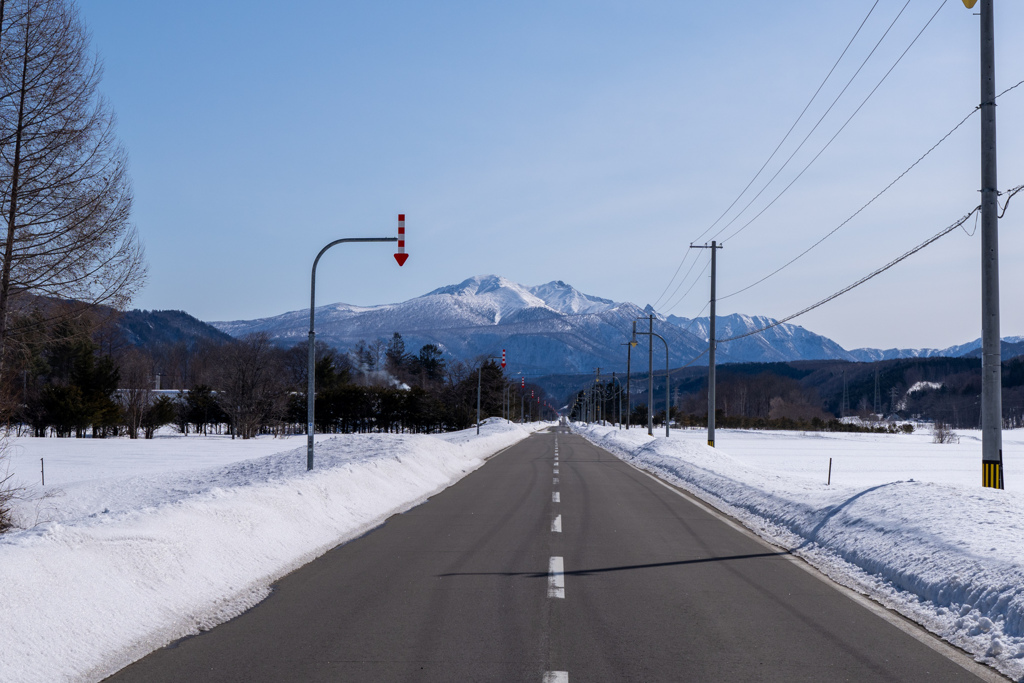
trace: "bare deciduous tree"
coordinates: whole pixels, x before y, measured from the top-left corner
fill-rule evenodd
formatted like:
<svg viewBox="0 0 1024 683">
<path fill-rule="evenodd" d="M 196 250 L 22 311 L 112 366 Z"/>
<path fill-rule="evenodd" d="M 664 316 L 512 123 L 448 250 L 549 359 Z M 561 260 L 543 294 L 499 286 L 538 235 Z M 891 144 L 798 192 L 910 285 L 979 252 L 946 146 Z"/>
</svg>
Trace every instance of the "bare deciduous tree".
<svg viewBox="0 0 1024 683">
<path fill-rule="evenodd" d="M 132 191 L 127 169 L 127 158 L 114 133 L 115 117 L 107 101 L 96 91 L 103 71 L 99 61 L 89 50 L 88 35 L 76 10 L 64 0 L 0 0 L 0 374 L 7 339 L 9 314 L 18 304 L 27 309 L 37 297 L 53 297 L 122 308 L 145 281 L 144 252 L 130 218 Z"/>
<path fill-rule="evenodd" d="M 935 420 L 932 434 L 933 438 L 933 443 L 942 444 L 955 443 L 959 443 L 959 436 L 951 429 L 949 425 L 940 420 Z"/>
<path fill-rule="evenodd" d="M 256 436 L 261 426 L 283 414 L 287 395 L 282 380 L 284 375 L 281 365 L 280 352 L 271 344 L 268 333 L 256 333 L 245 337 L 235 344 L 225 347 L 221 365 L 221 375 L 217 385 L 219 390 L 217 399 L 224 411 L 230 418 L 236 434 L 246 439 Z"/>
<path fill-rule="evenodd" d="M 151 390 L 153 386 L 151 361 L 142 353 L 136 349 L 131 349 L 124 356 L 121 362 L 121 373 L 120 390 L 118 396 L 130 439 L 137 439 L 139 430 L 143 428 L 143 420 L 147 409 L 152 401 Z"/>
</svg>

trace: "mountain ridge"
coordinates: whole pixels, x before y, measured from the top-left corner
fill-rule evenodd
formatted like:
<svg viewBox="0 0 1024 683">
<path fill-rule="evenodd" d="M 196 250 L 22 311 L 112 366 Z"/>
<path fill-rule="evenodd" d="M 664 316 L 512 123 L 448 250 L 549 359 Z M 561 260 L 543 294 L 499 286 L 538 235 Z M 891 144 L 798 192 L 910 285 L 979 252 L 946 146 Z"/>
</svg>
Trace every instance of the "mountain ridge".
<svg viewBox="0 0 1024 683">
<path fill-rule="evenodd" d="M 530 288 L 497 275 L 477 275 L 402 302 L 371 306 L 336 303 L 316 307 L 317 338 L 341 349 L 378 338 L 390 339 L 393 333 L 400 332 L 411 351 L 425 344 L 436 344 L 451 358 L 468 360 L 507 351 L 511 371 L 538 374 L 625 370 L 626 360 L 623 346 L 628 342 L 632 321 L 654 314 L 658 322 L 655 331 L 668 341 L 670 367 L 707 363 L 706 353 L 709 319 L 661 315 L 649 305 L 645 307 L 586 294 L 559 279 Z M 852 362 L 968 354 L 980 347 L 980 340 L 944 349 L 846 349 L 832 340 L 795 324 L 780 324 L 768 317 L 736 313 L 717 317 L 716 332 L 719 338 L 735 337 L 770 326 L 767 330 L 718 345 L 717 362 L 784 362 L 800 360 L 846 360 Z M 277 344 L 291 345 L 305 340 L 308 332 L 308 308 L 253 320 L 213 321 L 208 324 L 236 338 L 252 332 L 268 332 Z M 664 346 L 655 341 L 654 367 L 664 367 Z M 639 337 L 638 353 L 646 353 L 646 337 Z M 1010 348 L 1024 337 L 1009 337 Z"/>
</svg>

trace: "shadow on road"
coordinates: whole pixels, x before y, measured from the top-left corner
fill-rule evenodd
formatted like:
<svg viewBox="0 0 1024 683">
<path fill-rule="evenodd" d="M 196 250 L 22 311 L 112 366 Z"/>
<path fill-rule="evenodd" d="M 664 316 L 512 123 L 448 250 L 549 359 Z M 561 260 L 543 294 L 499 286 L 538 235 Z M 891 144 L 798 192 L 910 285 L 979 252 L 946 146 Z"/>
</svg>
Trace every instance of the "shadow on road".
<svg viewBox="0 0 1024 683">
<path fill-rule="evenodd" d="M 769 557 L 782 556 L 790 554 L 787 550 L 778 552 L 771 552 L 720 557 L 715 557 L 655 563 L 628 565 L 591 569 L 583 569 L 563 572 L 568 576 L 584 576 L 612 572 L 698 564 Z M 467 576 L 519 576 L 529 578 L 543 578 L 548 576 L 548 572 L 456 572 L 436 575 L 440 577 Z"/>
</svg>

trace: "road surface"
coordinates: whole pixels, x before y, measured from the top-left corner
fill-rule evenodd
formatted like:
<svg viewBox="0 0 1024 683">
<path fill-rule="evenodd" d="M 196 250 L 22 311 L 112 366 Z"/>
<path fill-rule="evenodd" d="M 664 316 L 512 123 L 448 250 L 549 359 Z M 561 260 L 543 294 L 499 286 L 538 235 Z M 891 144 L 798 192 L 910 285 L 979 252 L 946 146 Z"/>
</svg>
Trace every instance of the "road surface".
<svg viewBox="0 0 1024 683">
<path fill-rule="evenodd" d="M 877 607 L 870 609 L 796 561 L 579 437 L 562 431 L 537 434 L 510 448 L 430 500 L 283 578 L 264 602 L 232 621 L 154 652 L 108 679 L 114 681 L 401 681 L 579 681 L 972 681 L 1001 679 L 952 651 Z"/>
</svg>

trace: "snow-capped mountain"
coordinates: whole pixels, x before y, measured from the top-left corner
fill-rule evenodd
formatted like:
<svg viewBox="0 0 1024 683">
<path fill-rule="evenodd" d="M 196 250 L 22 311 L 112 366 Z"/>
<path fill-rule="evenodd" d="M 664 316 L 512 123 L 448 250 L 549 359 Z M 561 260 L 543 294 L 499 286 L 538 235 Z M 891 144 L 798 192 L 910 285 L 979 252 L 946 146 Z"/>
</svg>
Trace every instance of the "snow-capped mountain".
<svg viewBox="0 0 1024 683">
<path fill-rule="evenodd" d="M 656 332 L 668 340 L 670 365 L 675 368 L 692 362 L 705 366 L 709 320 L 705 317 L 692 319 L 660 315 L 653 309 L 584 294 L 560 280 L 530 288 L 496 275 L 481 275 L 400 303 L 366 307 L 337 303 L 316 308 L 317 339 L 343 349 L 401 332 L 408 351 L 414 353 L 424 344 L 436 344 L 452 358 L 470 360 L 507 351 L 510 371 L 531 374 L 588 373 L 599 367 L 604 371 L 625 370 L 626 346 L 633 321 L 654 314 Z M 896 358 L 969 355 L 981 345 L 979 341 L 945 349 L 857 349 L 849 352 L 830 339 L 797 325 L 781 324 L 770 329 L 717 346 L 717 362 L 777 362 L 831 359 L 866 362 Z M 264 330 L 283 346 L 306 340 L 309 310 L 299 310 L 272 317 L 248 321 L 214 322 L 213 326 L 235 337 Z M 776 321 L 768 317 L 734 314 L 718 317 L 716 332 L 719 339 L 737 336 L 760 329 Z M 639 337 L 639 346 L 634 349 L 634 367 L 646 367 L 647 337 Z M 664 368 L 664 347 L 655 340 L 654 367 Z M 1009 337 L 1006 341 L 1019 342 L 1023 338 Z"/>
<path fill-rule="evenodd" d="M 389 339 L 395 331 L 401 333 L 411 353 L 426 343 L 436 344 L 455 359 L 472 359 L 484 355 L 498 355 L 506 348 L 511 371 L 531 374 L 592 372 L 596 366 L 610 370 L 625 368 L 627 342 L 632 320 L 644 315 L 640 307 L 587 295 L 560 281 L 529 288 L 496 275 L 472 277 L 458 284 L 444 287 L 405 302 L 371 307 L 359 307 L 341 303 L 316 307 L 317 339 L 338 347 L 349 347 L 360 340 Z M 249 321 L 213 322 L 215 327 L 235 337 L 266 330 L 278 343 L 293 344 L 306 339 L 309 311 L 299 310 L 268 318 Z M 669 341 L 671 366 L 681 365 L 700 353 L 706 342 L 676 327 L 659 330 Z M 657 345 L 655 364 L 663 367 L 664 355 Z"/>
<path fill-rule="evenodd" d="M 942 349 L 925 348 L 921 349 L 901 349 L 893 348 L 884 350 L 867 348 L 855 349 L 849 352 L 856 360 L 864 362 L 902 358 L 959 357 L 963 356 L 980 357 L 981 339 L 979 338 L 971 342 Z M 1019 336 L 1002 337 L 1002 344 L 1004 359 L 1020 354 L 1021 349 L 1017 348 L 1024 338 Z"/>
<path fill-rule="evenodd" d="M 854 356 L 829 338 L 811 332 L 800 326 L 783 323 L 762 332 L 733 341 L 719 344 L 717 350 L 719 354 L 725 353 L 731 357 L 742 358 L 744 362 L 780 362 L 798 360 L 819 360 L 826 359 L 857 360 Z M 751 316 L 738 314 L 716 317 L 716 338 L 725 339 L 745 334 L 772 325 L 776 320 L 763 316 Z M 669 315 L 668 321 L 705 339 L 709 336 L 709 317 L 690 319 Z"/>
</svg>

